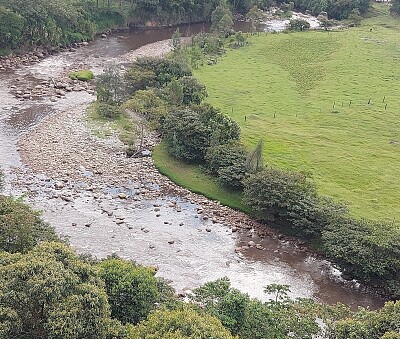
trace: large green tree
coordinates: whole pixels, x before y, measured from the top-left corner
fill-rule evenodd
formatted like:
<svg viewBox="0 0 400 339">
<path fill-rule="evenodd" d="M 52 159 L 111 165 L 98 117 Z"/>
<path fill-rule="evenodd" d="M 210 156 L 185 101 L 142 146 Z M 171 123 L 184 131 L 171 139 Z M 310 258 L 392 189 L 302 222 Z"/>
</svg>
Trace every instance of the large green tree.
<svg viewBox="0 0 400 339">
<path fill-rule="evenodd" d="M 11 197 L 0 195 L 0 251 L 15 252 L 26 252 L 42 241 L 55 241 L 59 239 L 55 232 L 53 227 L 42 221 L 38 212 L 33 211 L 28 205 L 24 204 L 21 200 L 17 200 Z"/>
<path fill-rule="evenodd" d="M 94 267 L 84 262 L 68 246 L 58 243 L 45 243 L 39 245 L 26 254 L 11 254 L 6 252 L 0 253 L 0 338 L 39 339 L 91 339 L 106 339 L 110 318 L 110 312 L 103 281 L 97 275 Z"/>
<path fill-rule="evenodd" d="M 195 310 L 189 307 L 185 307 L 175 310 L 159 310 L 149 315 L 148 319 L 139 324 L 135 330 L 135 338 L 148 339 L 230 339 L 234 338 L 226 328 L 224 328 L 219 320 L 209 315 L 196 312 Z"/>
<path fill-rule="evenodd" d="M 115 258 L 111 258 L 103 261 L 99 264 L 100 273 L 100 277 L 104 280 L 111 310 L 112 317 L 117 319 L 124 323 L 130 323 L 135 324 L 146 318 L 149 312 L 154 309 L 155 303 L 159 300 L 160 296 L 158 288 L 158 282 L 154 275 L 154 269 L 136 265 L 130 262 Z"/>
</svg>

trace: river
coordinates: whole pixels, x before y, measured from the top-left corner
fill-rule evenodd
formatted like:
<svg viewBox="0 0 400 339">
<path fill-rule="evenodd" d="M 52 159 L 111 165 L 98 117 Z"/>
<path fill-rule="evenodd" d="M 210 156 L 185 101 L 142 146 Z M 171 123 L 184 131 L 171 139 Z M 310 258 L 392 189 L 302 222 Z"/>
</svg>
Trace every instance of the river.
<svg viewBox="0 0 400 339">
<path fill-rule="evenodd" d="M 54 226 L 59 233 L 68 237 L 72 246 L 82 253 L 89 253 L 100 258 L 114 253 L 146 265 L 158 265 L 158 275 L 170 280 L 177 291 L 194 288 L 208 281 L 226 276 L 230 278 L 233 286 L 255 297 L 266 300 L 263 288 L 269 283 L 289 284 L 292 297 L 309 297 L 325 303 L 341 302 L 354 308 L 361 306 L 376 309 L 384 304 L 381 299 L 355 282 L 342 279 L 339 271 L 328 262 L 305 251 L 299 246 L 274 235 L 260 238 L 251 227 L 235 230 L 228 217 L 224 222 L 205 216 L 202 208 L 208 204 L 202 197 L 195 198 L 187 193 L 178 194 L 179 190 L 160 190 L 166 180 L 155 174 L 151 181 L 141 180 L 141 173 L 153 172 L 151 161 L 134 165 L 121 155 L 115 143 L 94 139 L 82 124 L 83 108 L 94 100 L 94 96 L 84 91 L 67 93 L 63 98 L 53 101 L 48 97 L 26 100 L 17 99 L 12 93 L 17 88 L 33 88 L 49 78 L 56 78 L 71 67 L 86 66 L 98 73 L 108 64 L 126 65 L 127 60 L 124 56 L 148 45 L 158 48 L 157 42 L 171 37 L 175 28 L 121 31 L 91 42 L 88 46 L 54 55 L 34 64 L 0 72 L 0 163 L 7 175 L 6 192 L 16 195 L 27 194 L 26 201 L 43 211 L 43 218 Z M 109 176 L 102 175 L 103 169 L 96 174 L 89 166 L 94 158 L 100 166 L 114 166 Z M 185 35 L 205 29 L 202 24 L 179 27 Z M 62 190 L 54 188 L 58 168 L 64 175 Z M 90 139 L 89 147 L 96 142 L 100 143 L 91 152 L 82 152 L 85 139 Z M 257 243 L 260 249 L 253 247 L 236 251 L 251 240 Z M 56 170 L 52 174 L 45 167 L 52 167 Z M 119 199 L 122 191 L 128 198 Z M 81 178 L 76 177 L 77 167 L 80 172 Z M 119 174 L 120 178 L 114 180 L 112 175 Z M 25 137 L 30 140 L 21 143 Z"/>
</svg>

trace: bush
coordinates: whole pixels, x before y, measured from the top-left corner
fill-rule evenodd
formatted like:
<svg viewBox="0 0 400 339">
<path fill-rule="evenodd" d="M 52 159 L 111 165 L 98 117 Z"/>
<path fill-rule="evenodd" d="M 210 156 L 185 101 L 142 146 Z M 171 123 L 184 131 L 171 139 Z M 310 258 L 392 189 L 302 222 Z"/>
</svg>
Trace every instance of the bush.
<svg viewBox="0 0 400 339">
<path fill-rule="evenodd" d="M 181 78 L 180 77 L 179 82 L 182 87 L 183 91 L 183 98 L 182 102 L 186 105 L 195 104 L 200 104 L 208 95 L 205 85 L 203 84 L 193 76 L 185 76 Z"/>
<path fill-rule="evenodd" d="M 288 29 L 294 31 L 304 31 L 309 29 L 310 27 L 310 23 L 305 20 L 301 19 L 291 19 L 289 23 Z"/>
<path fill-rule="evenodd" d="M 41 220 L 38 213 L 33 211 L 29 206 L 11 197 L 0 195 L 0 251 L 6 251 L 11 253 L 18 252 L 26 252 L 39 243 L 45 241 L 57 241 L 58 237 L 52 227 Z"/>
<path fill-rule="evenodd" d="M 390 224 L 374 222 L 362 219 L 359 220 L 347 218 L 334 220 L 322 233 L 322 239 L 325 252 L 344 268 L 349 273 L 364 282 L 382 287 L 391 295 L 398 298 L 400 295 L 400 235 Z"/>
<path fill-rule="evenodd" d="M 93 79 L 94 77 L 94 75 L 92 71 L 90 70 L 79 70 L 81 71 L 70 72 L 68 76 L 69 76 L 69 78 L 73 80 L 88 81 Z"/>
<path fill-rule="evenodd" d="M 246 172 L 245 164 L 246 160 L 246 151 L 242 145 L 235 143 L 226 144 L 210 147 L 207 151 L 205 158 L 206 166 L 210 173 L 218 177 L 219 180 L 223 185 L 237 189 L 243 187 L 242 181 Z"/>
<path fill-rule="evenodd" d="M 227 143 L 233 140 L 238 140 L 240 132 L 239 126 L 228 117 L 223 115 L 217 110 L 208 105 L 194 106 L 190 109 L 181 110 L 170 113 L 166 118 L 163 127 L 164 134 L 171 154 L 178 158 L 188 161 L 195 162 L 199 162 L 203 161 L 207 149 L 210 145 L 214 135 L 218 134 L 218 138 L 217 142 L 222 144 Z"/>
<path fill-rule="evenodd" d="M 120 107 L 119 106 L 100 102 L 100 103 L 97 104 L 96 109 L 98 114 L 103 117 L 109 119 L 115 119 L 119 116 L 120 116 L 122 112 Z"/>
<path fill-rule="evenodd" d="M 329 199 L 318 197 L 315 184 L 309 180 L 305 175 L 300 173 L 268 168 L 260 172 L 251 175 L 244 180 L 244 201 L 251 207 L 261 220 L 267 221 L 271 221 L 275 220 L 281 223 L 289 222 L 292 227 L 300 234 L 311 235 L 319 235 L 320 231 L 326 227 L 333 219 L 338 218 L 347 213 L 347 209 L 343 206 L 335 203 Z"/>
<path fill-rule="evenodd" d="M 174 79 L 178 79 L 184 76 L 191 76 L 192 74 L 188 65 L 181 60 L 149 57 L 144 57 L 136 60 L 127 72 L 125 78 L 132 92 L 141 89 L 145 89 L 148 87 L 158 87 L 160 88 L 167 84 Z"/>
<path fill-rule="evenodd" d="M 141 114 L 152 124 L 154 128 L 159 129 L 163 123 L 166 116 L 168 112 L 166 102 L 157 95 L 153 89 L 147 90 L 140 90 L 136 91 L 132 98 L 125 103 L 123 107 L 125 108 Z"/>
</svg>

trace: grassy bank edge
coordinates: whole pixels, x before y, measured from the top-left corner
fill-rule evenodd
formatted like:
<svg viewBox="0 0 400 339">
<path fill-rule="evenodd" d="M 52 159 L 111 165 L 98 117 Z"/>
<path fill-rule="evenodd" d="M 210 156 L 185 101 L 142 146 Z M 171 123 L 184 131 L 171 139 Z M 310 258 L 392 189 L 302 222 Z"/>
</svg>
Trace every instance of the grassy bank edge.
<svg viewBox="0 0 400 339">
<path fill-rule="evenodd" d="M 178 185 L 188 189 L 189 190 L 194 193 L 200 194 L 211 200 L 218 201 L 224 205 L 251 215 L 251 209 L 242 202 L 243 193 L 231 191 L 219 185 L 212 176 L 207 174 L 201 169 L 199 165 L 195 165 L 187 164 L 171 156 L 168 152 L 166 142 L 163 141 L 153 149 L 152 157 L 155 165 L 159 172 L 167 177 Z"/>
</svg>

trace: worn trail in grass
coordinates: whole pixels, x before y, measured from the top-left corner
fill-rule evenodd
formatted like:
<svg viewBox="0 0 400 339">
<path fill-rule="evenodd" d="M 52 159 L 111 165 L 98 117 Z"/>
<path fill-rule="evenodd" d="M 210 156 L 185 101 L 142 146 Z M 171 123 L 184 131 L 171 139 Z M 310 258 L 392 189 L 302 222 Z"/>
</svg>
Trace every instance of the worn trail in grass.
<svg viewBox="0 0 400 339">
<path fill-rule="evenodd" d="M 209 101 L 231 116 L 241 125 L 243 142 L 249 147 L 254 146 L 262 138 L 265 142 L 264 156 L 267 163 L 276 166 L 309 172 L 314 178 L 321 193 L 349 202 L 353 216 L 392 220 L 400 215 L 400 106 L 400 71 L 398 67 L 400 55 L 400 21 L 385 15 L 364 20 L 362 27 L 336 32 L 316 32 L 281 34 L 269 34 L 251 37 L 251 46 L 229 52 L 216 65 L 203 67 L 196 71 L 196 76 L 206 84 L 209 94 Z"/>
</svg>

